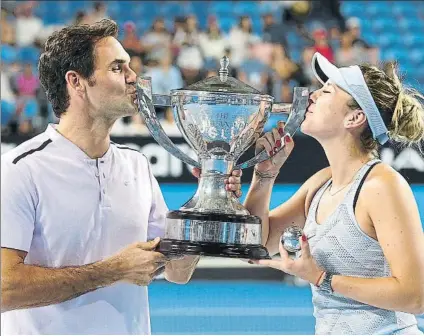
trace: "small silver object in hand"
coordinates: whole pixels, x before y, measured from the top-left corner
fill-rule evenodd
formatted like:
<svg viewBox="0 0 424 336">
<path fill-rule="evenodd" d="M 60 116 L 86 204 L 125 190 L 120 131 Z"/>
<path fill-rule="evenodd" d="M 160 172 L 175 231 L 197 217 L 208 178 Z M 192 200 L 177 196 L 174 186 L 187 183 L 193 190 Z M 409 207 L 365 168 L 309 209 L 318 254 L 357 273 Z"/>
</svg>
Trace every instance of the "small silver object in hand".
<svg viewBox="0 0 424 336">
<path fill-rule="evenodd" d="M 287 228 L 286 228 L 283 233 L 281 237 L 281 242 L 285 250 L 290 253 L 296 253 L 300 251 L 301 247 L 299 239 L 302 235 L 303 233 L 302 229 L 297 226 L 291 226 Z"/>
</svg>

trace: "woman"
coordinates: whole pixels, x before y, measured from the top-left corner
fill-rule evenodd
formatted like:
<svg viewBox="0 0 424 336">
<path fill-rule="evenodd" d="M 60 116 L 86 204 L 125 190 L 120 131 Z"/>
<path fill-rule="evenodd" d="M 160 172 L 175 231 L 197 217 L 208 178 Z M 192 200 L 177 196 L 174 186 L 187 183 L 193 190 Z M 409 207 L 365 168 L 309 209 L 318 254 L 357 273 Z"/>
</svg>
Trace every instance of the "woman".
<svg viewBox="0 0 424 336">
<path fill-rule="evenodd" d="M 322 146 L 330 165 L 307 180 L 291 199 L 269 212 L 269 204 L 273 183 L 282 165 L 294 146 L 290 136 L 284 136 L 285 148 L 272 159 L 257 165 L 252 183 L 245 202 L 246 208 L 253 214 L 261 217 L 263 225 L 263 241 L 272 256 L 280 252 L 281 259 L 253 261 L 252 262 L 272 267 L 301 278 L 311 283 L 317 334 L 420 334 L 414 314 L 424 313 L 424 238 L 417 205 L 409 185 L 401 175 L 375 158 L 376 149 L 390 138 L 407 144 L 420 142 L 424 137 L 424 112 L 415 95 L 403 89 L 395 73 L 390 77 L 375 67 L 359 66 L 338 69 L 317 52 L 312 61 L 314 73 L 324 86 L 312 94 L 306 116 L 301 128 L 303 132 L 317 139 Z M 292 260 L 279 242 L 284 228 L 295 224 L 305 230 L 301 240 L 301 256 Z M 274 152 L 281 144 L 282 125 L 258 140 L 257 145 L 265 147 L 267 151 Z"/>
</svg>

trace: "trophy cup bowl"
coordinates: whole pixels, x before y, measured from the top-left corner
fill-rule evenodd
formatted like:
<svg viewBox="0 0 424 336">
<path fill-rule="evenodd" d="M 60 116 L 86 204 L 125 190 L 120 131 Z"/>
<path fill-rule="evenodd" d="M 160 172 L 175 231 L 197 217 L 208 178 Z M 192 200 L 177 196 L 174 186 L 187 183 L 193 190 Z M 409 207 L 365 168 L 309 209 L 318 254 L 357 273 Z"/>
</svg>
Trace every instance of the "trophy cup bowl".
<svg viewBox="0 0 424 336">
<path fill-rule="evenodd" d="M 226 191 L 224 181 L 234 169 L 244 169 L 269 158 L 265 150 L 246 162 L 237 166 L 237 161 L 241 156 L 261 135 L 265 124 L 273 108 L 273 97 L 264 94 L 236 79 L 228 76 L 228 57 L 221 59 L 221 69 L 218 76 L 213 76 L 182 89 L 172 90 L 170 97 L 154 95 L 151 91 L 151 80 L 146 77 L 137 79 L 137 97 L 139 109 L 150 132 L 157 142 L 169 152 L 186 163 L 201 169 L 197 193 L 178 210 L 169 211 L 166 218 L 165 237 L 161 239 L 157 251 L 169 255 L 176 255 L 192 254 L 199 255 L 257 259 L 269 258 L 268 252 L 262 244 L 261 218 L 249 214 L 232 191 Z M 176 147 L 162 129 L 155 112 L 154 105 L 168 105 L 172 107 L 175 121 L 182 135 L 197 155 L 197 160 L 190 158 Z M 293 113 L 291 128 L 295 131 L 303 120 L 309 96 L 307 89 L 301 88 L 295 102 L 289 105 L 300 113 Z"/>
</svg>

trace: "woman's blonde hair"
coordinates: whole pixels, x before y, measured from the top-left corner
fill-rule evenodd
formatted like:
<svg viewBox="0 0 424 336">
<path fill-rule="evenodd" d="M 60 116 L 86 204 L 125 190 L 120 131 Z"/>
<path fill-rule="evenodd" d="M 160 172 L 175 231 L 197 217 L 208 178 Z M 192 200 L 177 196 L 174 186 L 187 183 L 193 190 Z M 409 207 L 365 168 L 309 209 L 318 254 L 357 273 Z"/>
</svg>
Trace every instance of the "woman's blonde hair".
<svg viewBox="0 0 424 336">
<path fill-rule="evenodd" d="M 359 66 L 363 74 L 368 87 L 379 111 L 388 129 L 390 139 L 406 146 L 415 144 L 420 145 L 424 138 L 424 106 L 423 108 L 424 97 L 415 90 L 407 88 L 404 88 L 397 74 L 396 64 L 392 64 L 385 72 L 374 66 L 364 65 Z M 374 152 L 378 149 L 379 145 L 372 135 L 369 125 L 361 135 L 361 143 L 364 151 L 369 152 Z M 353 109 L 361 109 L 354 99 L 348 106 Z"/>
</svg>

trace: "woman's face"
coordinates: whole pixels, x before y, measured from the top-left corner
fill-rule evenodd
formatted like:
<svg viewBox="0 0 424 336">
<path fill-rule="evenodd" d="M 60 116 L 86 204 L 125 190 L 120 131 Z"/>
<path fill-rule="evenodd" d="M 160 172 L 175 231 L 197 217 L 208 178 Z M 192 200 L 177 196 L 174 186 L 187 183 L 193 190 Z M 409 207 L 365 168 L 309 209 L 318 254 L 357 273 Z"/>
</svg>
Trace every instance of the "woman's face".
<svg viewBox="0 0 424 336">
<path fill-rule="evenodd" d="M 342 138 L 346 131 L 346 127 L 347 115 L 353 111 L 349 108 L 348 104 L 352 97 L 338 86 L 329 81 L 322 87 L 322 88 L 313 92 L 310 98 L 310 104 L 307 110 L 304 121 L 301 126 L 302 132 L 315 138 L 318 140 L 323 140 L 331 138 Z"/>
</svg>

